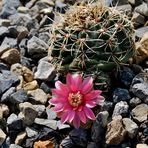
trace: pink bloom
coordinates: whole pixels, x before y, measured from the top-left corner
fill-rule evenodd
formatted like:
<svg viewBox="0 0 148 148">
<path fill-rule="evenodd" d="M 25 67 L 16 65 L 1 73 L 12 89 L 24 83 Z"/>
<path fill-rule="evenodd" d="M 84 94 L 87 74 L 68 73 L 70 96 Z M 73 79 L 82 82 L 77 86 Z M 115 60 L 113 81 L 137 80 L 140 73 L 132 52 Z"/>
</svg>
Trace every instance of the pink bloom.
<svg viewBox="0 0 148 148">
<path fill-rule="evenodd" d="M 66 81 L 68 83 L 64 84 L 59 81 L 58 80 L 55 84 L 56 89 L 52 89 L 53 98 L 49 100 L 50 104 L 54 105 L 54 106 L 53 110 L 59 114 L 61 118 L 61 122 L 63 123 L 68 122 L 72 122 L 73 124 L 76 128 L 79 128 L 80 124 L 80 122 L 83 122 L 85 124 L 87 121 L 87 119 L 95 120 L 95 116 L 91 108 L 95 107 L 102 99 L 103 97 L 100 95 L 102 91 L 93 89 L 93 80 L 90 76 L 85 79 L 83 81 L 81 75 L 75 74 L 76 75 L 67 74 Z"/>
</svg>

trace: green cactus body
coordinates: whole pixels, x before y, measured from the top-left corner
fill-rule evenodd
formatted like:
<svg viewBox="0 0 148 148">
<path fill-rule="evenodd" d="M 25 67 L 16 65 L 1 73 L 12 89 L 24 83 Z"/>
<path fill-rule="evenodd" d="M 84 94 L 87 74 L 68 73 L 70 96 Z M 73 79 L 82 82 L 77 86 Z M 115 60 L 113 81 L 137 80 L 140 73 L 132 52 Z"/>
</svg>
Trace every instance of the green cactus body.
<svg viewBox="0 0 148 148">
<path fill-rule="evenodd" d="M 79 71 L 91 73 L 95 72 L 99 70 L 108 71 L 128 61 L 131 56 L 132 58 L 134 51 L 134 42 L 133 38 L 134 32 L 133 27 L 131 23 L 126 16 L 122 14 L 114 8 L 106 7 L 101 5 L 93 4 L 86 4 L 82 5 L 77 5 L 71 6 L 67 12 L 59 17 L 58 21 L 53 22 L 53 23 L 50 27 L 51 38 L 49 42 L 50 46 L 49 52 L 49 56 L 53 58 L 51 61 L 56 67 L 58 72 Z"/>
</svg>

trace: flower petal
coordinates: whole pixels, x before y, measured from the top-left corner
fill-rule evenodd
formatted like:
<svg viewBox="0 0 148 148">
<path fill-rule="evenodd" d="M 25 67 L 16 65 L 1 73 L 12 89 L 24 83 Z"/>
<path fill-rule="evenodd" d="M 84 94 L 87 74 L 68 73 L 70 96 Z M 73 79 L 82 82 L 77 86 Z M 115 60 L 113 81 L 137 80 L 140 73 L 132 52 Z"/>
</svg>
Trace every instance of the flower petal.
<svg viewBox="0 0 148 148">
<path fill-rule="evenodd" d="M 64 111 L 63 110 L 64 106 L 62 105 L 64 104 L 57 104 L 53 109 L 53 111 L 58 112 Z"/>
<path fill-rule="evenodd" d="M 87 100 L 92 100 L 96 98 L 97 99 L 101 93 L 103 91 L 98 90 L 94 90 L 84 96 L 84 99 Z"/>
<path fill-rule="evenodd" d="M 85 106 L 83 109 L 85 113 L 85 114 L 89 119 L 93 120 L 97 119 L 96 118 L 92 110 L 89 108 Z"/>
<path fill-rule="evenodd" d="M 61 83 L 60 81 L 56 81 L 55 85 L 56 89 L 63 91 L 63 93 L 69 93 L 69 90 L 66 84 Z"/>
<path fill-rule="evenodd" d="M 80 89 L 80 87 L 82 83 L 82 79 L 81 75 L 77 74 L 71 75 L 72 74 L 67 74 L 66 80 L 67 84 L 73 93 L 74 92 L 81 90 Z"/>
<path fill-rule="evenodd" d="M 82 111 L 78 111 L 77 114 L 82 122 L 85 124 L 86 122 L 86 116 L 84 112 Z"/>
<path fill-rule="evenodd" d="M 76 113 L 75 116 L 73 120 L 73 124 L 75 128 L 79 128 L 80 126 L 80 120 L 78 115 Z"/>
<path fill-rule="evenodd" d="M 84 79 L 81 86 L 81 92 L 82 94 L 86 94 L 90 91 L 92 90 L 93 86 L 93 81 L 92 77 L 87 77 L 89 78 Z"/>
<path fill-rule="evenodd" d="M 88 108 L 92 108 L 96 106 L 96 101 L 86 101 L 85 104 Z"/>
<path fill-rule="evenodd" d="M 53 95 L 59 98 L 66 98 L 67 96 L 68 95 L 61 90 L 55 89 L 50 90 L 52 91 L 52 95 Z"/>
<path fill-rule="evenodd" d="M 68 120 L 70 121 L 68 122 L 72 122 L 75 116 L 75 111 L 71 110 L 69 111 L 69 115 L 70 115 Z"/>
<path fill-rule="evenodd" d="M 67 121 L 68 121 L 69 116 L 69 112 L 64 112 L 61 117 L 61 122 L 64 123 Z"/>
</svg>

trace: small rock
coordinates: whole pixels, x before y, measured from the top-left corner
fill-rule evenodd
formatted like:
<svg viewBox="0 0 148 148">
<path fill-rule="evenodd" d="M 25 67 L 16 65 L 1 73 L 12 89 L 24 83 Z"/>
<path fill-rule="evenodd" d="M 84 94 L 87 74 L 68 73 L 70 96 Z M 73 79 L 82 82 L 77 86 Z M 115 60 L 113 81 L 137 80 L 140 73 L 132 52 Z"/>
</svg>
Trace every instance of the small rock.
<svg viewBox="0 0 148 148">
<path fill-rule="evenodd" d="M 125 125 L 125 129 L 127 132 L 129 137 L 133 139 L 137 134 L 138 132 L 138 125 L 129 118 L 123 118 L 123 124 Z"/>
<path fill-rule="evenodd" d="M 40 86 L 40 90 L 41 88 L 45 93 L 49 94 L 51 91 L 51 87 L 50 89 L 49 85 L 44 82 L 42 82 Z"/>
<path fill-rule="evenodd" d="M 148 148 L 148 145 L 146 144 L 138 144 L 137 143 L 136 148 Z"/>
<path fill-rule="evenodd" d="M 49 80 L 49 81 L 53 79 L 55 76 L 55 68 L 51 63 L 44 61 L 40 61 L 38 67 L 37 66 L 37 71 L 35 72 L 34 77 L 36 79 L 45 80 Z"/>
<path fill-rule="evenodd" d="M 121 115 L 122 116 L 126 116 L 128 113 L 129 106 L 126 101 L 122 101 L 118 102 L 115 106 L 113 113 L 112 118 L 115 116 Z"/>
<path fill-rule="evenodd" d="M 20 146 L 15 144 L 11 144 L 9 148 L 24 148 Z"/>
<path fill-rule="evenodd" d="M 127 89 L 117 88 L 116 88 L 113 93 L 113 102 L 116 103 L 120 101 L 129 101 L 131 98 Z"/>
<path fill-rule="evenodd" d="M 40 57 L 41 58 L 45 56 L 46 55 L 47 55 L 48 46 L 45 42 L 34 36 L 28 41 L 27 46 L 28 50 L 28 54 L 33 56 L 33 57 L 37 56 L 35 57 Z"/>
<path fill-rule="evenodd" d="M 104 112 L 105 111 L 111 112 L 113 108 L 113 102 L 109 101 L 107 101 L 105 100 L 102 104 L 101 108 Z"/>
<path fill-rule="evenodd" d="M 123 126 L 122 122 L 122 118 L 119 114 L 119 116 L 115 116 L 111 122 L 107 125 L 106 139 L 106 143 L 110 145 L 117 145 L 121 143 L 125 138 L 126 132 Z"/>
<path fill-rule="evenodd" d="M 18 90 L 14 93 L 12 94 L 11 95 L 9 101 L 14 104 L 25 102 L 28 100 L 28 97 L 26 92 L 22 89 Z"/>
<path fill-rule="evenodd" d="M 0 71 L 7 70 L 9 70 L 8 66 L 6 64 L 2 63 L 0 63 Z"/>
<path fill-rule="evenodd" d="M 146 26 L 136 29 L 135 33 L 137 37 L 142 38 L 147 31 L 148 33 L 148 26 Z"/>
<path fill-rule="evenodd" d="M 143 2 L 143 3 L 135 8 L 135 11 L 145 16 L 146 18 L 148 15 L 148 7 L 147 3 Z"/>
<path fill-rule="evenodd" d="M 5 70 L 3 70 L 1 74 L 0 72 L 0 94 L 3 93 L 9 89 L 10 87 L 15 86 L 18 84 L 19 80 L 20 79 L 9 71 Z"/>
<path fill-rule="evenodd" d="M 2 27 L 4 26 L 0 27 L 0 39 L 2 39 L 8 35 L 9 33 L 9 31 L 7 27 Z"/>
<path fill-rule="evenodd" d="M 123 84 L 128 87 L 130 86 L 135 75 L 131 69 L 127 67 L 124 67 L 123 70 L 120 71 L 120 79 Z"/>
<path fill-rule="evenodd" d="M 25 139 L 27 134 L 25 133 L 27 132 L 22 132 L 18 134 L 15 141 L 15 144 L 20 145 L 21 145 L 24 140 Z"/>
<path fill-rule="evenodd" d="M 72 138 L 71 140 L 69 136 L 68 136 L 64 139 L 63 139 L 60 145 L 61 147 L 66 148 L 71 148 L 75 146 L 72 141 Z"/>
<path fill-rule="evenodd" d="M 55 130 L 57 129 L 57 121 L 55 120 L 44 119 L 40 118 L 36 118 L 34 122 L 35 123 L 40 125 L 49 127 Z"/>
<path fill-rule="evenodd" d="M 65 10 L 67 5 L 62 2 L 61 0 L 56 0 L 55 4 L 55 8 L 57 12 L 58 11 L 62 13 L 66 12 L 63 10 Z"/>
<path fill-rule="evenodd" d="M 72 132 L 71 130 L 69 134 L 70 138 L 74 144 L 78 146 L 85 147 L 87 146 L 88 141 L 87 137 L 88 137 L 87 131 L 84 129 L 80 128 L 78 129 L 73 129 Z"/>
<path fill-rule="evenodd" d="M 31 97 L 32 101 L 38 102 L 42 104 L 46 104 L 48 97 L 45 92 L 41 89 L 35 89 L 37 90 L 28 91 L 28 93 Z"/>
<path fill-rule="evenodd" d="M 147 78 L 148 74 L 146 73 L 139 73 L 139 74 L 135 76 L 132 82 L 131 86 L 131 90 L 133 94 L 146 103 L 147 102 L 148 94 L 148 90 L 147 92 L 148 88 L 148 76 Z"/>
<path fill-rule="evenodd" d="M 138 6 L 138 5 L 142 4 L 142 0 L 128 0 L 129 3 L 134 6 Z"/>
<path fill-rule="evenodd" d="M 59 130 L 70 128 L 70 125 L 61 123 L 61 121 L 57 121 L 57 126 Z"/>
<path fill-rule="evenodd" d="M 17 63 L 21 62 L 20 61 L 20 54 L 18 50 L 16 49 L 9 49 L 9 50 L 3 53 L 0 58 L 5 62 L 10 65 Z"/>
<path fill-rule="evenodd" d="M 29 12 L 29 9 L 26 7 L 21 6 L 17 8 L 18 13 L 25 13 L 25 14 Z"/>
<path fill-rule="evenodd" d="M 38 135 L 38 132 L 34 129 L 30 127 L 26 127 L 26 129 L 25 129 L 28 137 L 30 137 L 30 138 Z"/>
<path fill-rule="evenodd" d="M 33 72 L 28 68 L 24 66 L 23 65 L 22 70 L 23 76 L 25 81 L 28 82 L 32 82 L 33 80 Z"/>
<path fill-rule="evenodd" d="M 14 63 L 16 64 L 12 64 L 10 70 L 11 72 L 18 76 L 21 76 L 22 74 L 22 65 L 19 63 Z"/>
<path fill-rule="evenodd" d="M 44 27 L 46 25 L 51 24 L 52 20 L 51 22 L 51 18 L 50 20 L 49 17 L 46 15 L 45 15 L 40 22 L 40 28 Z"/>
<path fill-rule="evenodd" d="M 53 111 L 52 108 L 47 107 L 46 110 L 48 120 L 49 119 L 56 119 L 57 115 L 56 112 Z"/>
<path fill-rule="evenodd" d="M 87 148 L 98 148 L 98 144 L 97 144 L 94 142 L 90 142 L 89 144 L 88 142 Z"/>
<path fill-rule="evenodd" d="M 137 97 L 135 97 L 130 100 L 130 105 L 131 107 L 135 107 L 141 103 L 141 100 Z"/>
<path fill-rule="evenodd" d="M 38 113 L 38 117 L 41 117 L 44 112 L 45 114 L 45 106 L 43 105 L 33 105 L 35 109 Z"/>
<path fill-rule="evenodd" d="M 21 40 L 19 44 L 20 54 L 23 56 L 25 56 L 27 52 L 27 41 L 29 40 L 25 38 Z M 22 63 L 22 65 L 23 65 L 23 64 Z M 28 66 L 27 65 L 27 67 L 28 67 Z"/>
<path fill-rule="evenodd" d="M 6 138 L 6 134 L 1 130 L 3 129 L 0 129 L 0 147 L 2 145 Z"/>
<path fill-rule="evenodd" d="M 27 125 L 31 125 L 35 122 L 34 121 L 38 114 L 33 105 L 32 104 L 28 102 L 23 102 L 25 103 L 20 103 L 19 106 L 19 108 L 21 112 L 19 113 L 19 117 L 22 119 L 24 124 Z"/>
<path fill-rule="evenodd" d="M 0 19 L 0 26 L 2 26 L 6 27 L 10 26 L 11 21 L 8 19 Z"/>
<path fill-rule="evenodd" d="M 39 86 L 38 87 L 38 83 L 35 79 L 34 81 L 23 84 L 23 88 L 24 90 L 29 91 L 37 89 Z"/>
<path fill-rule="evenodd" d="M 92 140 L 96 143 L 101 143 L 103 139 L 103 136 L 105 132 L 105 128 L 107 124 L 108 121 L 107 121 L 109 114 L 107 111 L 103 111 L 105 112 L 101 112 L 97 115 L 96 120 L 93 124 L 91 132 L 92 138 Z"/>
<path fill-rule="evenodd" d="M 143 103 L 144 104 L 141 104 L 137 106 L 133 109 L 131 113 L 133 118 L 137 121 L 139 122 L 143 122 L 143 121 L 147 120 L 148 112 L 148 105 Z"/>
<path fill-rule="evenodd" d="M 38 140 L 40 141 L 36 141 L 34 144 L 34 148 L 54 148 L 54 143 L 53 142 L 49 140 L 44 141 Z"/>
<path fill-rule="evenodd" d="M 9 113 L 9 109 L 7 105 L 3 104 L 0 104 L 0 118 L 7 117 Z"/>
<path fill-rule="evenodd" d="M 12 48 L 16 48 L 17 50 L 17 39 L 5 37 L 1 45 L 1 46 L 5 46 L 5 49 L 7 46 L 8 49 Z"/>
</svg>

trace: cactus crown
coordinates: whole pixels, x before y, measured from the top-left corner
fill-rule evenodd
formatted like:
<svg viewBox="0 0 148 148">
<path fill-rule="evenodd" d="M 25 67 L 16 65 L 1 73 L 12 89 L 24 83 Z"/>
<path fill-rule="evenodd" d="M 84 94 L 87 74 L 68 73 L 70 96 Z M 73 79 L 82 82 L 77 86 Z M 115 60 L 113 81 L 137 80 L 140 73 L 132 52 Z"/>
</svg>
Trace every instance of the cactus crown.
<svg viewBox="0 0 148 148">
<path fill-rule="evenodd" d="M 131 23 L 128 19 L 126 15 L 122 14 L 114 8 L 106 7 L 95 3 L 93 4 L 89 4 L 77 5 L 71 6 L 69 10 L 66 13 L 55 18 L 55 22 L 50 26 L 50 31 L 51 37 L 49 43 L 50 44 L 49 55 L 52 59 L 51 62 L 56 65 L 57 71 L 91 71 L 95 71 L 99 69 L 104 70 L 109 70 L 116 66 L 121 64 L 127 62 L 129 58 L 133 55 L 134 51 L 134 42 L 133 38 L 134 32 L 133 27 Z"/>
</svg>

